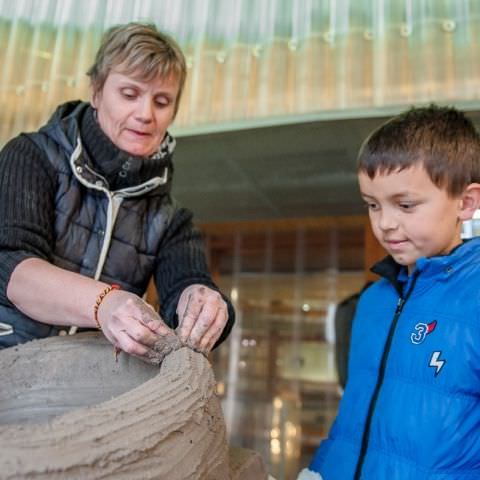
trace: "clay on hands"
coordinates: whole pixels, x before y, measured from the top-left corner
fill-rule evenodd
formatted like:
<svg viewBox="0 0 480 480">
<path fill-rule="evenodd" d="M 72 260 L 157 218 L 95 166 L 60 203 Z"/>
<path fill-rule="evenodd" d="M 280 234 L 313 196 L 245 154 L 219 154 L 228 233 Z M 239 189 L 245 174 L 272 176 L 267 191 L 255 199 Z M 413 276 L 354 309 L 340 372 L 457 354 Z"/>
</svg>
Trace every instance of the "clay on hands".
<svg viewBox="0 0 480 480">
<path fill-rule="evenodd" d="M 147 303 L 133 293 L 118 290 L 109 294 L 101 304 L 98 314 L 103 333 L 116 349 L 130 354 L 150 363 L 159 364 L 168 353 L 181 347 L 181 343 L 176 336 L 174 331 L 167 326 L 157 312 Z"/>
<path fill-rule="evenodd" d="M 178 303 L 177 310 L 179 325 L 176 330 L 177 334 L 184 344 L 195 350 L 203 353 L 207 353 L 211 350 L 223 331 L 228 319 L 228 308 L 220 293 L 205 286 L 200 284 L 192 284 L 183 291 Z"/>
</svg>

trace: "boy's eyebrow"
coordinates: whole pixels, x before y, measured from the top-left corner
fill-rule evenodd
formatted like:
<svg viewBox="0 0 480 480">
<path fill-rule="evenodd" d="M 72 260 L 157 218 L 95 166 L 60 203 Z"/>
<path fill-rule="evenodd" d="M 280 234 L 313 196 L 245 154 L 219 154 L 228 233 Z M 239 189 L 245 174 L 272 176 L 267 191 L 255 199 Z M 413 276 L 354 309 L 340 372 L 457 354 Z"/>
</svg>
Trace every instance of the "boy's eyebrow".
<svg viewBox="0 0 480 480">
<path fill-rule="evenodd" d="M 415 196 L 415 194 L 407 190 L 407 191 L 397 193 L 391 196 L 392 199 L 396 199 L 401 198 L 408 196 Z"/>
<path fill-rule="evenodd" d="M 402 192 L 400 192 L 387 197 L 392 200 L 397 200 L 402 199 L 409 196 L 412 196 L 412 192 L 406 191 Z M 365 198 L 371 199 L 375 199 L 376 198 L 374 195 L 370 195 L 360 191 L 361 196 Z"/>
</svg>

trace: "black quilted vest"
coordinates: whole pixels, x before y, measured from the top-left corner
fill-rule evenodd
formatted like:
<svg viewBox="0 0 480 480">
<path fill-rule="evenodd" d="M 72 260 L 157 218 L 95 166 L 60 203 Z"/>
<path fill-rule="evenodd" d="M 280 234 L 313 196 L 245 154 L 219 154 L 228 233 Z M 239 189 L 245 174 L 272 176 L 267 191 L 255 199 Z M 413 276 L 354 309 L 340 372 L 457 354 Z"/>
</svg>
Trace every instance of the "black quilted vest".
<svg viewBox="0 0 480 480">
<path fill-rule="evenodd" d="M 158 174 L 138 184 L 111 191 L 105 178 L 97 172 L 82 143 L 79 120 L 90 106 L 80 102 L 71 102 L 60 107 L 49 122 L 37 132 L 28 134 L 29 138 L 45 152 L 57 173 L 55 225 L 55 242 L 53 263 L 62 268 L 110 283 L 120 284 L 122 288 L 140 295 L 144 293 L 156 265 L 157 254 L 160 248 L 163 236 L 177 208 L 170 195 L 171 175 L 172 168 L 170 154 L 165 158 L 164 165 L 158 169 Z M 21 335 L 20 343 L 30 338 L 40 338 L 57 334 L 59 328 L 33 321 L 17 310 L 8 308 L 1 317 L 15 326 L 15 331 Z M 121 151 L 127 165 L 130 159 Z"/>
</svg>

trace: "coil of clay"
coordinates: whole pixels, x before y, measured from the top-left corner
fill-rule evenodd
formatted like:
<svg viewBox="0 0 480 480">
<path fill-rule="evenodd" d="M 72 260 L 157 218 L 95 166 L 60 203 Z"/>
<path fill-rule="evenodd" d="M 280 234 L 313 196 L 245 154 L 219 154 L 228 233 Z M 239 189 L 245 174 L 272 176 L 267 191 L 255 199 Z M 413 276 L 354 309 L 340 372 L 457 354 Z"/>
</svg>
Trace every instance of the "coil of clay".
<svg viewBox="0 0 480 480">
<path fill-rule="evenodd" d="M 98 335 L 83 334 L 70 337 L 53 337 L 0 351 L 0 381 L 3 386 L 0 398 L 0 479 L 113 479 L 224 480 L 238 478 L 261 479 L 268 478 L 258 454 L 234 456 L 242 459 L 233 472 L 230 466 L 225 424 L 219 400 L 215 393 L 215 381 L 210 364 L 204 356 L 185 347 L 172 351 L 158 368 L 124 354 L 115 362 L 111 345 Z M 248 468 L 252 469 L 247 478 L 243 476 Z"/>
</svg>

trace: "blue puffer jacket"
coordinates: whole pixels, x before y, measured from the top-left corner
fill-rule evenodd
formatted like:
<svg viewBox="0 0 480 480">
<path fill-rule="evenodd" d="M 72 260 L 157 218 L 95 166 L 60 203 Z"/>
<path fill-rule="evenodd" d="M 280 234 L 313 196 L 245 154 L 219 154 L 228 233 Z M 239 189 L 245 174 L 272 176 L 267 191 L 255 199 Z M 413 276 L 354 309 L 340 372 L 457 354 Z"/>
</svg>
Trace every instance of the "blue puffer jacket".
<svg viewBox="0 0 480 480">
<path fill-rule="evenodd" d="M 384 277 L 365 292 L 360 301 L 353 327 L 348 381 L 337 417 L 328 437 L 319 447 L 309 468 L 313 478 L 318 478 L 317 471 L 324 480 L 467 480 L 480 479 L 480 238 L 463 243 L 449 255 L 417 260 L 417 269 L 410 278 L 391 258 L 377 264 L 375 271 Z"/>
</svg>

